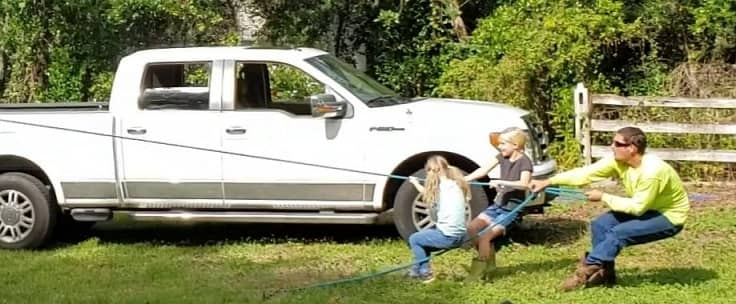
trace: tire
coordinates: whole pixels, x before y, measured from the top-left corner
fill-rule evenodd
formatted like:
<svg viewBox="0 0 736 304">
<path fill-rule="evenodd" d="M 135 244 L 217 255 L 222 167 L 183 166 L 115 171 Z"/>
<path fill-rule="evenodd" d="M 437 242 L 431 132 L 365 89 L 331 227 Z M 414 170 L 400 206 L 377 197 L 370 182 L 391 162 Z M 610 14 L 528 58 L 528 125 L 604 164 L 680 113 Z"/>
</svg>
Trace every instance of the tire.
<svg viewBox="0 0 736 304">
<path fill-rule="evenodd" d="M 430 219 L 428 210 L 425 204 L 421 201 L 421 197 L 415 187 L 406 180 L 400 185 L 394 200 L 394 213 L 393 217 L 394 223 L 399 233 L 403 239 L 408 240 L 409 236 L 415 232 L 433 227 L 436 224 Z M 476 216 L 488 206 L 488 200 L 485 192 L 481 186 L 477 186 L 471 185 L 471 193 L 472 197 L 469 204 L 470 210 L 465 209 L 468 221 Z M 425 169 L 421 169 L 411 175 L 418 177 L 426 177 Z"/>
<path fill-rule="evenodd" d="M 43 246 L 51 236 L 57 220 L 58 209 L 50 199 L 49 189 L 34 176 L 22 173 L 5 173 L 0 176 L 0 248 L 9 249 L 33 249 Z"/>
</svg>

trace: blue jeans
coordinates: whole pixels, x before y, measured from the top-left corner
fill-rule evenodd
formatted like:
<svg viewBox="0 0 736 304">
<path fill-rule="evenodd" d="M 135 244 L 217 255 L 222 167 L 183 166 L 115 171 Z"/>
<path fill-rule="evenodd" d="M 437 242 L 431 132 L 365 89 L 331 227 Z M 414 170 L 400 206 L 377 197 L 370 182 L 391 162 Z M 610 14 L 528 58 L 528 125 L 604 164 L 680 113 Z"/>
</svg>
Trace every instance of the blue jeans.
<svg viewBox="0 0 736 304">
<path fill-rule="evenodd" d="M 442 249 L 457 247 L 461 245 L 464 235 L 456 236 L 457 237 L 446 236 L 436 228 L 432 228 L 413 233 L 409 238 L 409 243 L 416 262 L 427 258 L 432 251 L 436 251 Z M 430 272 L 429 260 L 425 260 L 417 265 L 416 270 L 418 274 L 426 274 Z"/>
<path fill-rule="evenodd" d="M 683 227 L 674 225 L 664 216 L 660 213 L 655 211 L 648 211 L 642 215 L 638 216 L 617 212 L 610 211 L 601 215 L 591 223 L 592 244 L 593 248 L 586 260 L 587 264 L 596 264 L 600 265 L 604 262 L 612 262 L 624 247 L 634 245 L 647 243 L 671 237 L 675 235 L 681 231 Z"/>
</svg>

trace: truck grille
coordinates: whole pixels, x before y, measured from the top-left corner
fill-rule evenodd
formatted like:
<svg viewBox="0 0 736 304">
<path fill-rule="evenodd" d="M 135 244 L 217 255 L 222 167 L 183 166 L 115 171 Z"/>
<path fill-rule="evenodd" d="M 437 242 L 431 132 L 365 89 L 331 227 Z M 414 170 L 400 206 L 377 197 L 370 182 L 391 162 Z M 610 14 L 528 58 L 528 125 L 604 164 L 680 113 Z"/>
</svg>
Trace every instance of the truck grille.
<svg viewBox="0 0 736 304">
<path fill-rule="evenodd" d="M 547 148 L 548 148 L 548 139 L 545 133 L 542 125 L 538 118 L 532 114 L 529 114 L 521 117 L 527 126 L 529 141 L 527 142 L 526 149 L 527 154 L 531 157 L 534 164 L 538 164 L 549 159 Z"/>
</svg>

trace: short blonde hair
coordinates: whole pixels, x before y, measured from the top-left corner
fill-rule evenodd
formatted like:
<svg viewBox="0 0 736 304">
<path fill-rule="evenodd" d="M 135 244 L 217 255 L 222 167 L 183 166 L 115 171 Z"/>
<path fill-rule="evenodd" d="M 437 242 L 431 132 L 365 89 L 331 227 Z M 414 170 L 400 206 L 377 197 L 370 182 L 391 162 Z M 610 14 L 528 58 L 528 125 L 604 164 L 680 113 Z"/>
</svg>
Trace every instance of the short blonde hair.
<svg viewBox="0 0 736 304">
<path fill-rule="evenodd" d="M 500 136 L 501 140 L 504 141 L 515 144 L 519 150 L 524 150 L 527 139 L 527 134 L 521 129 L 516 127 L 512 127 L 504 130 Z"/>
</svg>

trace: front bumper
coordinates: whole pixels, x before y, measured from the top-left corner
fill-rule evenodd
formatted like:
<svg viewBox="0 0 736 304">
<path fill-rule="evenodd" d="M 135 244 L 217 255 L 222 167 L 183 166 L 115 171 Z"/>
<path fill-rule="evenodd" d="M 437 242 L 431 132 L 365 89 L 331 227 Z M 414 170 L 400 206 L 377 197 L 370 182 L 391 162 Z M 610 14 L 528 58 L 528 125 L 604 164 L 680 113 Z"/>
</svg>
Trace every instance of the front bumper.
<svg viewBox="0 0 736 304">
<path fill-rule="evenodd" d="M 539 180 L 542 179 L 547 179 L 553 176 L 556 172 L 556 161 L 551 159 L 540 163 L 534 166 L 533 179 Z M 547 203 L 555 198 L 555 197 L 544 192 L 538 194 L 536 199 L 528 204 L 526 208 L 528 211 L 528 213 L 542 213 L 542 208 L 547 205 L 550 205 Z"/>
<path fill-rule="evenodd" d="M 551 159 L 534 165 L 533 170 L 534 170 L 532 174 L 533 179 L 546 179 L 550 177 L 556 173 L 556 161 Z"/>
</svg>

